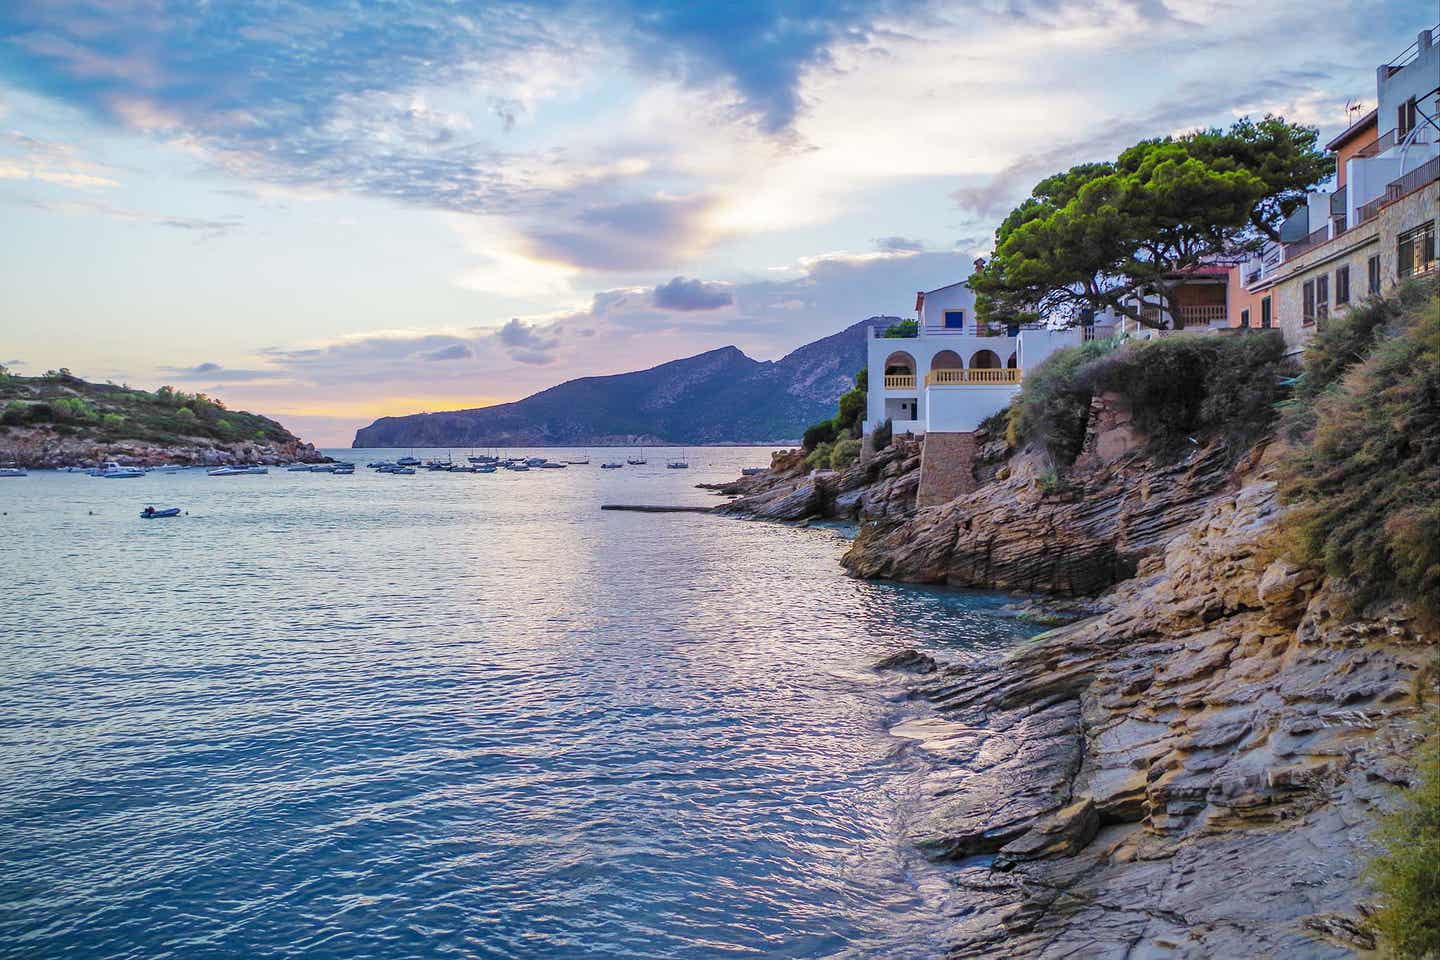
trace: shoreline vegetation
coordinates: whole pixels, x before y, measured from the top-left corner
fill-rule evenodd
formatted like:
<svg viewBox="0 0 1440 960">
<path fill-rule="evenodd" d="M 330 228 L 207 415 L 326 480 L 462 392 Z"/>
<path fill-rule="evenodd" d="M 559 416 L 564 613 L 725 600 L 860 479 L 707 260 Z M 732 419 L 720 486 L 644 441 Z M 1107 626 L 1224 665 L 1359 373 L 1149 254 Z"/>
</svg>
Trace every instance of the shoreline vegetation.
<svg viewBox="0 0 1440 960">
<path fill-rule="evenodd" d="M 230 410 L 220 399 L 163 386 L 152 392 L 115 384 L 88 382 L 61 368 L 33 378 L 15 375 L 0 368 L 0 462 L 33 469 L 98 465 L 106 461 L 135 466 L 318 462 L 328 459 L 273 419 L 243 411 Z"/>
<path fill-rule="evenodd" d="M 938 711 L 919 738 L 956 773 L 938 776 L 914 841 L 935 859 L 990 858 L 960 871 L 979 905 L 956 929 L 958 955 L 1032 956 L 1041 950 L 1141 943 L 1214 955 L 1346 956 L 1378 948 L 1396 957 L 1430 957 L 1440 944 L 1433 851 L 1437 813 L 1435 739 L 1440 569 L 1440 286 L 1434 278 L 1409 284 L 1329 321 L 1297 363 L 1267 334 L 1091 344 L 1058 353 L 1028 377 L 1012 406 L 983 426 L 974 471 L 979 488 L 944 505 L 916 510 L 920 444 L 901 436 L 832 472 L 806 449 L 777 452 L 767 473 L 709 487 L 730 497 L 723 514 L 788 521 L 838 517 L 861 520 L 861 531 L 841 562 L 855 576 L 1080 598 L 1097 614 L 1051 631 L 986 669 L 960 668 L 910 652 L 881 664 Z"/>
</svg>

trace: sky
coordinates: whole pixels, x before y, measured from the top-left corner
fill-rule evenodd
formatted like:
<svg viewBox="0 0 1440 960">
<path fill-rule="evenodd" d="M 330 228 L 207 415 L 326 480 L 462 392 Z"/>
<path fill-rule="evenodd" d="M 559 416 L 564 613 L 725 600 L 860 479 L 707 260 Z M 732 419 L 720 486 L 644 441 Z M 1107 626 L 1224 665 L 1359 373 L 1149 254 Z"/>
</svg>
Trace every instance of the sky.
<svg viewBox="0 0 1440 960">
<path fill-rule="evenodd" d="M 963 279 L 1004 215 L 1042 177 L 1082 161 L 1108 158 L 1134 141 L 1274 112 L 1334 135 L 1375 99 L 1375 71 L 1439 18 L 1435 0 L 857 0 L 711 3 L 218 0 L 5 0 L 0 18 L 0 363 L 28 375 L 63 366 L 90 379 L 203 391 L 273 417 L 320 446 L 345 446 L 374 417 L 510 401 L 572 377 L 616 373 L 731 344 L 768 360 L 871 315 L 913 315 L 914 293 Z"/>
</svg>

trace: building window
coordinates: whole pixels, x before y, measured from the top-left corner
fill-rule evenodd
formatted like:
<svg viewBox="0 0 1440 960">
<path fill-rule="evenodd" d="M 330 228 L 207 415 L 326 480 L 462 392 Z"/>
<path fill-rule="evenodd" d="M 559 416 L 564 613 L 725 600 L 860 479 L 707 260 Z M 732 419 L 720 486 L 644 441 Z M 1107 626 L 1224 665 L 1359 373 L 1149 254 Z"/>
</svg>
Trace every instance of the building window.
<svg viewBox="0 0 1440 960">
<path fill-rule="evenodd" d="M 958 330 L 964 328 L 964 310 L 945 310 L 943 317 L 944 329 Z"/>
<path fill-rule="evenodd" d="M 1315 306 L 1315 318 L 1319 321 L 1323 321 L 1328 317 L 1329 307 L 1329 275 L 1322 275 L 1315 278 L 1316 301 Z"/>
<path fill-rule="evenodd" d="M 1315 279 L 1304 281 L 1303 288 L 1302 324 L 1309 325 L 1314 323 L 1316 314 L 1316 302 Z"/>
<path fill-rule="evenodd" d="M 1397 243 L 1397 273 L 1400 280 L 1427 272 L 1436 266 L 1436 253 L 1434 220 L 1398 236 Z"/>
<path fill-rule="evenodd" d="M 1270 296 L 1265 296 L 1261 302 L 1261 328 L 1266 329 L 1272 327 L 1272 304 Z"/>
<path fill-rule="evenodd" d="M 1416 99 L 1412 97 L 1405 102 L 1397 106 L 1397 116 L 1396 137 L 1397 141 L 1403 138 L 1415 127 L 1417 118 Z"/>
<path fill-rule="evenodd" d="M 1369 295 L 1379 295 L 1381 287 L 1381 257 L 1377 254 L 1369 258 L 1367 264 L 1367 291 Z"/>
<path fill-rule="evenodd" d="M 1242 329 L 1248 329 L 1250 326 L 1250 312 L 1248 308 L 1240 310 L 1240 325 Z"/>
<path fill-rule="evenodd" d="M 1346 265 L 1340 267 L 1335 271 L 1334 302 L 1337 308 L 1348 303 L 1350 299 L 1350 267 Z"/>
</svg>

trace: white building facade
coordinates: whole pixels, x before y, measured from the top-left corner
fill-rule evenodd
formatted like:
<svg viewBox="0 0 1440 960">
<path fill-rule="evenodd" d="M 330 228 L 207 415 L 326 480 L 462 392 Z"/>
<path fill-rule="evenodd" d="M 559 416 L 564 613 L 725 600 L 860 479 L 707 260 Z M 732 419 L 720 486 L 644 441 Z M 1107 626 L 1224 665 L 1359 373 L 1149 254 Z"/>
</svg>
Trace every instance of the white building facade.
<svg viewBox="0 0 1440 960">
<path fill-rule="evenodd" d="M 1032 369 L 1057 349 L 1078 344 L 1095 335 L 1093 327 L 1050 329 L 1037 326 L 991 328 L 975 322 L 974 296 L 963 281 L 917 295 L 917 336 L 886 338 L 877 327 L 867 345 L 868 397 L 864 431 L 868 434 L 888 419 L 895 434 L 962 433 L 974 431 L 984 419 L 1005 408 L 1019 391 L 1026 368 Z"/>
</svg>

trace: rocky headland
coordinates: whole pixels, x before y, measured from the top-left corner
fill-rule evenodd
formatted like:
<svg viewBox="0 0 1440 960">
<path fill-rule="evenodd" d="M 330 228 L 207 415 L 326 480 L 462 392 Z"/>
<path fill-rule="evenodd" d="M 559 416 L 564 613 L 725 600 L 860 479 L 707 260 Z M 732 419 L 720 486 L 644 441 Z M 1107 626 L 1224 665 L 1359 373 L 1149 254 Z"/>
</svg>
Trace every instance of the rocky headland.
<svg viewBox="0 0 1440 960">
<path fill-rule="evenodd" d="M 0 372 L 0 463 L 35 469 L 72 466 L 93 467 L 110 460 L 126 466 L 264 464 L 325 461 L 329 459 L 274 420 L 261 415 L 229 409 L 219 399 L 164 387 L 152 392 L 109 383 L 92 383 L 61 370 L 38 377 L 22 377 Z"/>
<path fill-rule="evenodd" d="M 801 452 L 778 453 L 769 471 L 715 488 L 732 499 L 717 512 L 776 521 L 850 517 L 862 525 L 842 562 L 851 575 L 1065 597 L 1079 619 L 1020 646 L 999 663 L 958 665 L 909 649 L 878 663 L 925 711 L 896 729 L 934 761 L 912 840 L 932 858 L 957 864 L 954 881 L 964 892 L 947 947 L 954 957 L 1350 957 L 1375 949 L 1374 898 L 1363 876 L 1376 819 L 1416 777 L 1412 753 L 1422 737 L 1421 714 L 1440 696 L 1436 632 L 1403 601 L 1358 602 L 1350 583 L 1286 560 L 1282 537 L 1287 508 L 1278 491 L 1281 443 L 1267 439 L 1240 449 L 1218 436 L 1161 455 L 1098 397 L 1080 459 L 1059 479 L 1036 450 L 990 451 L 977 468 L 978 489 L 941 505 L 916 509 L 921 445 L 904 439 L 840 472 L 808 471 Z"/>
</svg>

